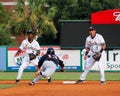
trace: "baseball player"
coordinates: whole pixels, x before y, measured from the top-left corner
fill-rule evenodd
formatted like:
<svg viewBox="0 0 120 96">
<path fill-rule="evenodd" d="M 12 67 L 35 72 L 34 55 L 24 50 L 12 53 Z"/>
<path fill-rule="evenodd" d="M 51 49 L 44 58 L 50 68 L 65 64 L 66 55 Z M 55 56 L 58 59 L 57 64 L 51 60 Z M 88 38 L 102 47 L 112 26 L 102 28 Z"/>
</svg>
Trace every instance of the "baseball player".
<svg viewBox="0 0 120 96">
<path fill-rule="evenodd" d="M 58 66 L 60 59 L 59 60 L 58 56 L 55 55 L 55 52 L 53 48 L 48 48 L 46 54 L 42 56 L 40 60 L 39 61 L 38 65 L 39 71 L 35 73 L 35 76 L 33 77 L 35 77 L 32 82 L 29 83 L 29 85 L 36 85 L 34 84 L 38 82 L 37 81 L 43 77 L 47 79 L 48 79 L 48 83 L 51 83 L 51 75 L 56 71 L 56 67 Z M 60 66 L 63 67 L 64 67 L 63 63 L 60 63 Z"/>
<path fill-rule="evenodd" d="M 86 57 L 89 52 L 90 51 L 91 51 L 91 55 L 87 63 L 86 67 L 84 71 L 81 75 L 79 80 L 76 81 L 76 84 L 83 83 L 85 83 L 85 80 L 86 76 L 88 73 L 90 69 L 94 64 L 96 62 L 98 62 L 97 65 L 98 63 L 98 67 L 100 72 L 100 76 L 101 84 L 106 84 L 105 79 L 104 73 L 104 69 L 103 67 L 104 63 L 103 58 L 104 60 L 104 54 L 103 56 L 104 52 L 103 54 L 104 51 L 103 51 L 106 47 L 105 41 L 102 35 L 101 35 L 97 33 L 96 34 L 96 30 L 95 28 L 91 26 L 88 30 L 90 35 L 86 38 L 85 49 L 86 47 L 85 59 Z"/>
<path fill-rule="evenodd" d="M 21 65 L 18 71 L 17 78 L 16 77 L 16 82 L 17 84 L 20 80 L 24 70 L 30 63 L 34 64 L 36 67 L 38 64 L 39 59 L 36 57 L 39 56 L 40 52 L 40 46 L 38 42 L 34 39 L 35 35 L 35 33 L 31 30 L 30 29 L 27 33 L 28 37 L 27 39 L 23 40 L 18 50 L 15 55 L 16 56 L 18 56 L 23 49 L 25 51 L 23 60 Z"/>
</svg>

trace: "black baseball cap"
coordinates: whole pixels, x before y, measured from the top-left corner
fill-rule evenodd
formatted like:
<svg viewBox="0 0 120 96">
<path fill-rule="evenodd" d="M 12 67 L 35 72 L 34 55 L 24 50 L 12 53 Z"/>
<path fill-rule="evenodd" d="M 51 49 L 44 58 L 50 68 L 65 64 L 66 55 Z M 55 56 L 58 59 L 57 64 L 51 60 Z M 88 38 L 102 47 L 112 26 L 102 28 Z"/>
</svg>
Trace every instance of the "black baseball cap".
<svg viewBox="0 0 120 96">
<path fill-rule="evenodd" d="M 92 26 L 90 26 L 88 30 L 88 31 L 95 30 L 97 30 Z"/>
<path fill-rule="evenodd" d="M 31 34 L 29 33 L 34 34 L 33 30 L 28 30 L 27 34 Z"/>
</svg>

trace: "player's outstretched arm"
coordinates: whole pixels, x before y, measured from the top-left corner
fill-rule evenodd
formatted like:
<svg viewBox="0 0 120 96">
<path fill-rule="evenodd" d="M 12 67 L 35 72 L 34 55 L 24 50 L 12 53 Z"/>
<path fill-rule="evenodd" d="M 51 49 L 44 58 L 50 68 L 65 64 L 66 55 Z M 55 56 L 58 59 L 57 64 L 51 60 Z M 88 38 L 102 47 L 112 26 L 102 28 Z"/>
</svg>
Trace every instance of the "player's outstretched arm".
<svg viewBox="0 0 120 96">
<path fill-rule="evenodd" d="M 59 60 L 59 64 L 61 68 L 60 71 L 60 72 L 64 72 L 64 64 L 62 60 Z"/>
</svg>

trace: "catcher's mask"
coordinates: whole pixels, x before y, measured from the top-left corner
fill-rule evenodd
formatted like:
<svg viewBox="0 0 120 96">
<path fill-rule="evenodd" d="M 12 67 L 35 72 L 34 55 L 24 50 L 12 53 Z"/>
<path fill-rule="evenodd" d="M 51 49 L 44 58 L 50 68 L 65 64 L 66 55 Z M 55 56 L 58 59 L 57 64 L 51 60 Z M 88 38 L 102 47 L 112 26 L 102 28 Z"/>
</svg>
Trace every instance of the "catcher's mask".
<svg viewBox="0 0 120 96">
<path fill-rule="evenodd" d="M 51 54 L 54 55 L 55 53 L 55 52 L 53 48 L 48 48 L 47 50 L 47 54 Z"/>
</svg>

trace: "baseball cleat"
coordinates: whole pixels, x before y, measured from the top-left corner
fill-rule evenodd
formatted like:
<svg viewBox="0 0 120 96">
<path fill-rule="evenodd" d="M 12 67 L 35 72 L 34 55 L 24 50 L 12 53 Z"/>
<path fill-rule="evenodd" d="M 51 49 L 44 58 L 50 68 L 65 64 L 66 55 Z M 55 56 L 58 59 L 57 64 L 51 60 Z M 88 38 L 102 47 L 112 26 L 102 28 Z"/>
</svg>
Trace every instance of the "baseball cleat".
<svg viewBox="0 0 120 96">
<path fill-rule="evenodd" d="M 30 82 L 29 85 L 32 86 L 36 84 L 34 82 Z"/>
<path fill-rule="evenodd" d="M 81 82 L 81 84 L 85 83 L 85 80 L 77 80 L 75 84 L 80 84 Z"/>
<path fill-rule="evenodd" d="M 14 83 L 18 84 L 20 81 L 20 79 L 16 79 L 16 82 Z"/>
<path fill-rule="evenodd" d="M 101 81 L 101 85 L 105 85 L 107 83 L 105 81 Z"/>
<path fill-rule="evenodd" d="M 48 80 L 48 83 L 51 83 L 52 81 L 51 76 Z"/>
</svg>

